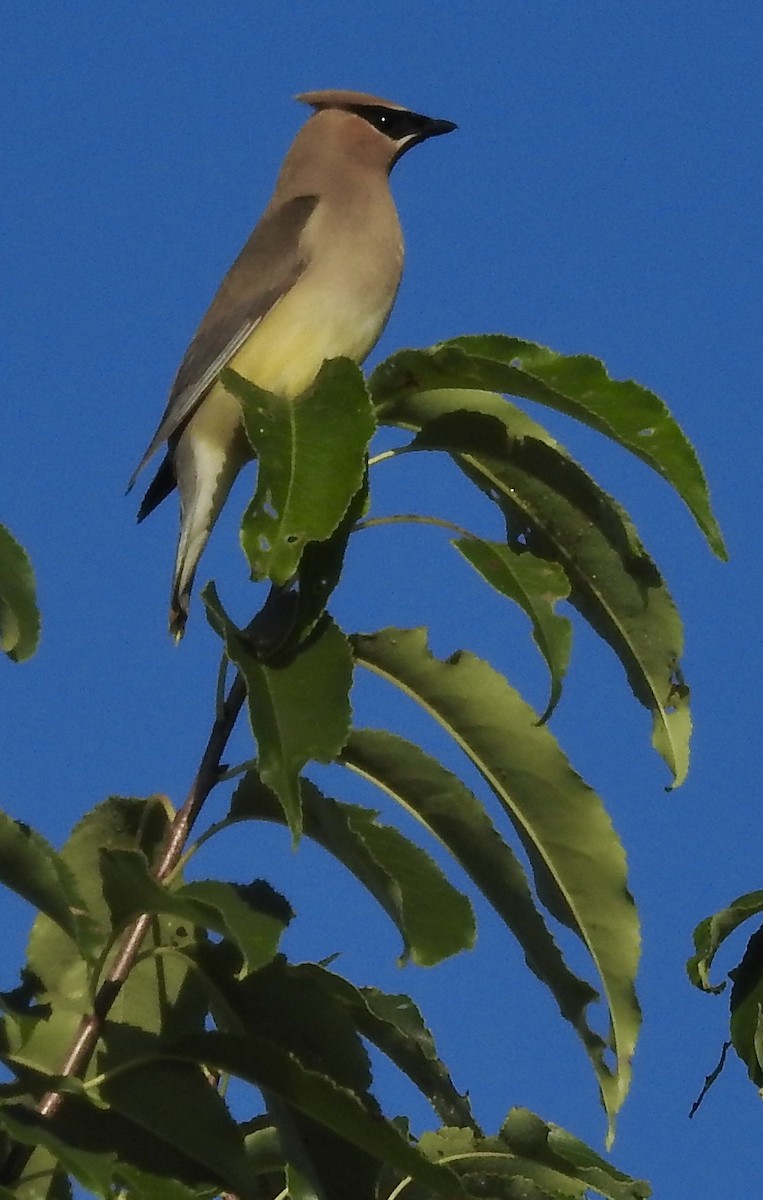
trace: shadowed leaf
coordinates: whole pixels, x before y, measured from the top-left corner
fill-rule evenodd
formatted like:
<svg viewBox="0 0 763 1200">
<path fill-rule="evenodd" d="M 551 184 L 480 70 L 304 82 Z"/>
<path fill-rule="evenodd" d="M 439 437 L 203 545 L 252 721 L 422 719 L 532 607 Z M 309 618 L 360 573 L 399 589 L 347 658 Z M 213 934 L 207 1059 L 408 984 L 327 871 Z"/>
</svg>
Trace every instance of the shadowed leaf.
<svg viewBox="0 0 763 1200">
<path fill-rule="evenodd" d="M 302 778 L 301 789 L 304 833 L 323 847 L 355 875 L 381 905 L 400 931 L 404 945 L 404 958 L 410 957 L 417 965 L 430 966 L 473 945 L 475 935 L 474 920 L 469 901 L 451 885 L 431 858 L 396 830 L 378 823 L 377 814 L 365 808 L 335 801 L 325 796 L 308 780 Z M 285 815 L 273 792 L 264 785 L 255 772 L 250 772 L 240 782 L 233 796 L 229 820 L 258 819 L 285 823 Z"/>
<path fill-rule="evenodd" d="M 202 594 L 210 622 L 225 641 L 226 654 L 241 672 L 246 684 L 250 719 L 259 754 L 259 772 L 263 780 L 277 795 L 286 815 L 293 836 L 298 839 L 302 829 L 299 775 L 310 759 L 326 763 L 334 759 L 346 741 L 350 722 L 349 692 L 352 681 L 352 656 L 346 638 L 327 617 L 311 638 L 284 662 L 261 661 L 246 635 L 231 622 L 222 608 L 213 585 L 208 585 Z"/>
<path fill-rule="evenodd" d="M 12 660 L 18 662 L 28 659 L 33 655 L 38 646 L 40 630 L 40 618 L 37 606 L 34 575 L 29 557 L 21 546 L 4 526 L 0 525 L 0 649 Z"/>
<path fill-rule="evenodd" d="M 222 881 L 199 881 L 171 889 L 156 882 L 149 873 L 144 859 L 139 853 L 121 850 L 103 850 L 101 857 L 101 870 L 105 894 L 116 928 L 122 927 L 142 911 L 173 916 L 184 922 L 214 931 L 230 939 L 241 951 L 244 966 L 247 971 L 255 970 L 271 960 L 277 951 L 279 941 L 284 928 L 284 922 L 246 901 L 246 888 Z"/>
<path fill-rule="evenodd" d="M 431 1188 L 435 1194 L 464 1200 L 464 1192 L 454 1175 L 446 1169 L 432 1164 L 387 1120 L 369 1112 L 358 1095 L 319 1071 L 305 1067 L 296 1054 L 252 1031 L 245 1037 L 213 1032 L 182 1039 L 175 1046 L 175 1053 L 210 1065 L 273 1092 L 296 1109 L 376 1158 Z"/>
<path fill-rule="evenodd" d="M 528 966 L 551 991 L 564 1017 L 575 1027 L 597 1070 L 605 1047 L 603 1039 L 591 1029 L 586 1019 L 587 1006 L 599 997 L 593 987 L 570 971 L 536 904 L 521 863 L 499 833 L 484 806 L 458 778 L 414 744 L 386 731 L 353 730 L 342 754 L 342 762 L 385 791 L 412 814 L 449 850 L 517 939 L 524 952 Z"/>
<path fill-rule="evenodd" d="M 463 651 L 442 662 L 430 655 L 424 631 L 391 629 L 372 635 L 355 635 L 352 639 L 356 660 L 410 695 L 447 730 L 485 778 L 511 820 L 532 863 L 540 898 L 556 918 L 568 925 L 586 945 L 600 975 L 611 1022 L 611 1042 L 617 1066 L 612 1074 L 601 1056 L 597 1066 L 597 1075 L 612 1134 L 613 1120 L 628 1091 L 631 1060 L 641 1016 L 633 989 L 639 949 L 638 917 L 626 884 L 625 855 L 601 801 L 573 770 L 549 730 L 537 724 L 537 716 L 505 680 L 486 663 Z"/>
<path fill-rule="evenodd" d="M 687 972 L 692 983 L 702 990 L 718 994 L 726 987 L 725 981 L 715 986 L 710 981 L 710 969 L 716 953 L 725 940 L 745 921 L 763 912 L 763 891 L 757 890 L 743 895 L 734 900 L 731 904 L 698 924 L 694 931 L 693 937 L 696 954 L 687 961 Z"/>
</svg>

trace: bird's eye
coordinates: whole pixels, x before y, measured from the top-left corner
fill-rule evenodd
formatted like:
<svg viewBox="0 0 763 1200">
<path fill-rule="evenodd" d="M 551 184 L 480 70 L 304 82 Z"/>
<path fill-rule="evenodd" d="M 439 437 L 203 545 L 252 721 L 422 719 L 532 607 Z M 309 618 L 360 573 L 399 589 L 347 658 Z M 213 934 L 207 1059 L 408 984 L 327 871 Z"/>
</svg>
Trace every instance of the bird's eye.
<svg viewBox="0 0 763 1200">
<path fill-rule="evenodd" d="M 364 119 L 375 128 L 393 140 L 398 141 L 414 132 L 412 114 L 404 110 L 396 110 L 384 108 L 380 106 L 365 105 L 358 106 L 352 110 Z"/>
</svg>

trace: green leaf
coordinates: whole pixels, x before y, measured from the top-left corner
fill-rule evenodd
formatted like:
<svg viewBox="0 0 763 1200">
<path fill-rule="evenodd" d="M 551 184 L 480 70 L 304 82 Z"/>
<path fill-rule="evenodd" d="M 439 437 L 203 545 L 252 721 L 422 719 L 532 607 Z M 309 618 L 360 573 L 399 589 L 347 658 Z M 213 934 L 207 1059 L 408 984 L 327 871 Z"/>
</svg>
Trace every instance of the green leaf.
<svg viewBox="0 0 763 1200">
<path fill-rule="evenodd" d="M 763 928 L 759 928 L 750 938 L 740 963 L 730 974 L 733 980 L 733 985 L 730 998 L 730 1030 L 732 1043 L 736 1052 L 745 1064 L 751 1081 L 760 1089 L 763 1084 Z"/>
<path fill-rule="evenodd" d="M 711 509 L 707 485 L 694 449 L 660 397 L 635 382 L 611 380 L 602 362 L 588 355 L 564 356 L 544 346 L 502 335 L 463 336 L 430 349 L 401 351 L 378 367 L 368 383 L 376 404 L 385 404 L 407 393 L 442 388 L 477 388 L 523 397 L 564 413 L 593 428 L 643 460 L 675 489 L 692 513 L 714 552 L 724 560 L 727 556 L 721 532 Z"/>
<path fill-rule="evenodd" d="M 140 849 L 152 862 L 160 851 L 168 825 L 168 812 L 164 803 L 156 798 L 147 800 L 113 797 L 89 812 L 76 826 L 60 853 L 60 859 L 74 881 L 81 908 L 90 920 L 93 937 L 90 959 L 108 945 L 112 932 L 109 909 L 103 895 L 100 870 L 100 855 L 104 848 Z M 86 973 L 78 949 L 46 915 L 40 915 L 32 928 L 28 949 L 29 966 L 42 982 L 46 990 L 73 998 L 79 994 L 86 1003 Z"/>
<path fill-rule="evenodd" d="M 726 987 L 725 981 L 715 986 L 710 981 L 710 969 L 715 955 L 722 944 L 742 922 L 763 912 L 763 891 L 754 891 L 742 895 L 736 899 L 727 907 L 700 922 L 694 930 L 693 939 L 696 953 L 687 961 L 687 972 L 692 983 L 701 990 L 713 993 L 719 993 Z"/>
<path fill-rule="evenodd" d="M 252 1185 L 252 1170 L 244 1148 L 242 1133 L 231 1116 L 222 1098 L 199 1066 L 190 1063 L 153 1058 L 142 1064 L 117 1072 L 103 1081 L 98 1090 L 100 1099 L 139 1128 L 196 1164 L 206 1179 L 224 1181 L 226 1188 L 237 1193 L 247 1194 Z"/>
<path fill-rule="evenodd" d="M 610 1200 L 644 1200 L 652 1193 L 645 1181 L 635 1180 L 619 1171 L 581 1141 L 558 1126 L 547 1123 L 527 1109 L 515 1108 L 509 1113 L 500 1133 L 500 1140 L 516 1155 L 520 1155 L 553 1171 L 570 1181 L 576 1181 Z"/>
<path fill-rule="evenodd" d="M 513 824 L 530 859 L 543 903 L 575 932 L 587 946 L 602 981 L 611 1024 L 610 1042 L 617 1062 L 613 1073 L 601 1059 L 596 1071 L 610 1127 L 628 1091 L 631 1061 L 640 1019 L 634 988 L 639 946 L 637 913 L 626 884 L 625 854 L 600 799 L 573 770 L 547 727 L 537 725 L 537 716 L 499 673 L 473 655 L 460 651 L 443 663 L 433 657 L 427 647 L 425 630 L 390 630 L 352 637 L 356 660 L 410 695 L 447 730 L 488 782 Z"/>
<path fill-rule="evenodd" d="M 569 662 L 572 638 L 572 625 L 568 618 L 557 615 L 554 611 L 555 603 L 570 596 L 570 585 L 566 573 L 559 564 L 539 558 L 523 548 L 473 538 L 462 538 L 452 541 L 455 547 L 495 589 L 520 605 L 531 619 L 533 626 L 533 637 L 548 666 L 551 677 L 551 689 L 547 707 L 541 718 L 541 724 L 549 719 L 561 696 L 562 684 Z"/>
<path fill-rule="evenodd" d="M 377 1046 L 418 1088 L 431 1104 L 441 1119 L 450 1123 L 458 1123 L 478 1131 L 467 1098 L 457 1093 L 444 1064 L 438 1056 L 432 1035 L 425 1025 L 418 1009 L 409 996 L 384 993 L 374 988 L 356 988 L 346 980 L 319 967 L 309 965 L 306 970 L 321 973 L 326 987 L 347 1012 L 359 1034 Z"/>
<path fill-rule="evenodd" d="M 115 1164 L 115 1155 L 108 1153 L 104 1147 L 95 1150 L 71 1144 L 54 1131 L 54 1121 L 47 1122 L 35 1112 L 18 1106 L 0 1108 L 0 1122 L 18 1143 L 35 1147 L 32 1156 L 13 1194 L 28 1200 L 51 1200 L 56 1192 L 50 1190 L 53 1185 L 53 1164 L 74 1177 L 83 1188 L 98 1196 L 108 1197 Z"/>
<path fill-rule="evenodd" d="M 241 951 L 244 968 L 252 972 L 271 960 L 276 952 L 285 923 L 267 912 L 260 911 L 256 906 L 256 888 L 252 896 L 254 903 L 249 901 L 246 888 L 220 881 L 199 881 L 171 889 L 158 883 L 149 875 L 145 861 L 139 853 L 121 850 L 103 850 L 101 857 L 101 870 L 104 883 L 104 894 L 111 910 L 115 928 L 123 927 L 131 919 L 143 912 L 171 915 L 182 921 L 214 931 L 230 939 Z"/>
<path fill-rule="evenodd" d="M 498 505 L 507 517 L 510 540 L 562 565 L 571 585 L 570 601 L 618 655 L 636 698 L 653 714 L 653 744 L 673 772 L 675 787 L 684 781 L 688 767 L 690 723 L 688 692 L 678 665 L 683 643 L 682 624 L 659 572 L 647 554 L 626 514 L 543 429 L 503 398 L 483 392 L 443 391 L 417 394 L 401 401 L 389 415 L 393 422 L 419 431 L 412 448 L 447 450 L 468 477 Z"/>
<path fill-rule="evenodd" d="M 559 1127 L 546 1123 L 527 1109 L 511 1109 L 498 1137 L 480 1137 L 463 1128 L 446 1128 L 422 1135 L 419 1147 L 434 1161 L 447 1164 L 462 1180 L 470 1193 L 504 1200 L 546 1200 L 560 1198 L 582 1198 L 592 1191 L 611 1200 L 643 1200 L 651 1194 L 646 1182 L 633 1179 L 619 1171 L 583 1143 Z M 470 1185 L 480 1190 L 472 1193 Z"/>
<path fill-rule="evenodd" d="M 294 400 L 264 391 L 229 370 L 221 374 L 223 385 L 241 400 L 246 432 L 259 461 L 256 493 L 242 521 L 241 541 L 255 579 L 269 578 L 276 584 L 286 584 L 295 572 L 306 543 L 329 539 L 363 482 L 368 444 L 376 426 L 361 370 L 349 360 L 339 358 L 324 364 L 312 388 Z"/>
<path fill-rule="evenodd" d="M 153 1105 L 149 1095 L 152 1089 L 138 1073 L 137 1090 L 148 1088 L 142 1121 L 137 1097 L 131 1105 L 128 1084 L 119 1095 L 127 1108 L 136 1107 L 135 1120 L 118 1112 L 118 1106 L 108 1107 L 90 1102 L 84 1095 L 68 1094 L 55 1114 L 45 1120 L 28 1108 L 0 1109 L 0 1117 L 19 1141 L 48 1148 L 51 1154 L 88 1191 L 109 1199 L 124 1180 L 131 1178 L 133 1169 L 155 1176 L 163 1188 L 155 1194 L 168 1200 L 181 1200 L 182 1194 L 174 1190 L 164 1191 L 167 1180 L 184 1184 L 199 1196 L 239 1185 L 241 1195 L 251 1195 L 255 1176 L 246 1159 L 231 1145 L 233 1138 L 219 1135 L 218 1121 L 211 1125 L 221 1151 L 231 1151 L 230 1160 L 221 1162 L 221 1174 L 217 1175 L 205 1159 L 215 1157 L 215 1147 L 208 1148 L 204 1131 L 200 1129 L 198 1154 L 190 1138 L 182 1138 L 182 1124 L 189 1116 L 182 1092 L 168 1097 L 166 1076 L 162 1077 L 165 1060 L 157 1060 L 149 1069 L 156 1067 L 158 1088 L 168 1108 L 176 1107 L 178 1116 L 162 1114 L 156 1131 L 146 1119 Z M 206 1097 L 195 1120 L 199 1125 L 205 1117 Z M 177 1140 L 185 1140 L 189 1153 L 184 1153 L 173 1144 Z M 188 1063 L 168 1064 L 188 1071 Z M 172 1127 L 181 1123 L 180 1138 Z M 176 1084 L 182 1082 L 176 1070 L 174 1077 Z M 213 1094 L 211 1086 L 206 1082 L 206 1089 Z M 196 1095 L 192 1088 L 188 1101 Z"/>
<path fill-rule="evenodd" d="M 166 803 L 154 797 L 148 801 L 115 797 L 88 813 L 76 827 L 60 854 L 72 876 L 94 930 L 94 951 L 102 955 L 111 947 L 114 933 L 108 903 L 104 896 L 100 866 L 102 852 L 117 848 L 139 853 L 154 864 L 164 842 L 169 816 Z M 67 1053 L 82 1015 L 91 1010 L 93 973 L 72 942 L 47 915 L 39 915 L 29 936 L 28 967 L 40 982 L 38 997 L 52 1006 L 49 1017 L 23 1029 L 13 1048 L 14 1061 L 42 1071 L 56 1072 Z M 145 1029 L 194 1029 L 203 1018 L 206 1000 L 188 957 L 174 952 L 194 945 L 194 932 L 187 921 L 164 915 L 154 922 L 143 944 L 143 954 L 120 991 L 110 1015 L 114 1021 L 125 1021 Z M 160 948 L 173 952 L 160 960 L 152 953 Z"/>
<path fill-rule="evenodd" d="M 430 966 L 473 945 L 475 935 L 474 918 L 468 900 L 451 885 L 430 857 L 393 828 L 380 825 L 374 812 L 361 807 L 335 801 L 325 796 L 309 780 L 302 778 L 301 786 L 304 833 L 324 848 L 355 875 L 380 904 L 400 931 L 404 945 L 404 959 L 409 955 L 417 965 Z M 249 772 L 240 782 L 233 796 L 229 816 L 230 821 L 257 819 L 285 823 L 284 813 L 272 791 L 263 784 L 256 772 Z"/>
<path fill-rule="evenodd" d="M 390 1121 L 369 1112 L 359 1096 L 319 1071 L 305 1067 L 296 1054 L 251 1030 L 246 1037 L 210 1032 L 182 1039 L 175 1045 L 175 1053 L 210 1065 L 273 1092 L 298 1110 L 361 1149 L 431 1188 L 438 1195 L 464 1200 L 464 1192 L 451 1172 L 428 1162 L 402 1135 Z"/>
<path fill-rule="evenodd" d="M 334 533 L 325 541 L 307 543 L 298 568 L 298 600 L 295 623 L 301 641 L 314 629 L 320 617 L 325 611 L 328 600 L 339 581 L 349 538 L 357 521 L 361 518 L 366 508 L 368 499 L 368 479 L 364 477 L 363 485 L 352 499 L 348 508 Z"/>
<path fill-rule="evenodd" d="M 38 648 L 40 630 L 40 618 L 37 606 L 33 568 L 26 552 L 5 527 L 0 524 L 0 649 L 15 662 L 23 661 L 31 657 Z"/>
<path fill-rule="evenodd" d="M 259 772 L 263 780 L 279 797 L 295 840 L 301 834 L 302 822 L 299 775 L 310 760 L 328 763 L 334 759 L 346 741 L 350 723 L 349 693 L 352 681 L 352 655 L 346 639 L 336 625 L 326 617 L 311 639 L 285 661 L 260 661 L 245 633 L 238 629 L 225 614 L 213 585 L 208 585 L 202 595 L 211 624 L 224 639 L 227 655 L 241 672 L 246 684 L 250 721 L 259 752 Z"/>
<path fill-rule="evenodd" d="M 598 992 L 569 969 L 534 900 L 523 867 L 499 833 L 481 802 L 457 777 L 415 745 L 389 732 L 354 729 L 342 754 L 343 763 L 385 791 L 412 814 L 449 850 L 516 938 L 524 952 L 527 965 L 551 991 L 564 1017 L 573 1025 L 598 1071 L 605 1048 L 602 1038 L 591 1029 L 586 1019 L 586 1007 L 598 998 Z"/>
<path fill-rule="evenodd" d="M 469 1130 L 457 1128 L 445 1128 L 432 1132 L 425 1132 L 420 1139 L 420 1148 L 431 1160 L 448 1165 L 457 1175 L 471 1195 L 485 1196 L 492 1200 L 584 1200 L 585 1188 L 565 1172 L 555 1170 L 526 1156 L 511 1153 L 499 1138 L 474 1137 Z"/>
<path fill-rule="evenodd" d="M 98 945 L 98 938 L 94 923 L 84 910 L 84 904 L 74 876 L 64 860 L 40 834 L 0 811 L 0 882 L 32 904 L 54 922 L 73 943 L 79 954 L 93 961 Z"/>
<path fill-rule="evenodd" d="M 182 1183 L 176 1179 L 143 1170 L 135 1166 L 121 1162 L 118 1166 L 118 1185 L 125 1193 L 124 1200 L 161 1200 L 212 1200 L 218 1189 L 198 1185 L 194 1187 Z M 108 1200 L 112 1200 L 113 1188 L 109 1195 Z"/>
</svg>

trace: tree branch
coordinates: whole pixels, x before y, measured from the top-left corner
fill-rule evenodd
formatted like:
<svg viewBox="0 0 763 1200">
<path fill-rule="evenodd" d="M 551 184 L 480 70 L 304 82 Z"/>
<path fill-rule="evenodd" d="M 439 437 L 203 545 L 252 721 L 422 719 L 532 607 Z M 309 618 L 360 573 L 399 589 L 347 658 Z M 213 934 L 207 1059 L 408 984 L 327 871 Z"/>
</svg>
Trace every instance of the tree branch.
<svg viewBox="0 0 763 1200">
<path fill-rule="evenodd" d="M 197 772 L 186 799 L 170 826 L 162 856 L 155 870 L 155 878 L 160 882 L 168 877 L 177 865 L 194 824 L 208 795 L 220 778 L 220 761 L 246 696 L 245 685 L 241 676 L 237 674 L 227 696 L 219 708 Z M 114 959 L 96 995 L 92 1012 L 83 1019 L 59 1074 L 71 1077 L 81 1075 L 88 1065 L 107 1015 L 115 1001 L 134 963 L 151 921 L 150 914 L 144 913 L 127 929 Z M 40 1101 L 37 1111 L 46 1118 L 53 1116 L 63 1100 L 63 1093 L 51 1090 Z"/>
</svg>

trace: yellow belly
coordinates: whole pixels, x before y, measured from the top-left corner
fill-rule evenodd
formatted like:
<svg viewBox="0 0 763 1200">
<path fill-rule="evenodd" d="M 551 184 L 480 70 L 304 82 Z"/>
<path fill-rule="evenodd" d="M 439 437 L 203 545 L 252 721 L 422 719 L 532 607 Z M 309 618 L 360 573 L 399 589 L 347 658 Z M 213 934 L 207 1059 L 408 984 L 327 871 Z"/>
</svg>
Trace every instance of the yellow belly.
<svg viewBox="0 0 763 1200">
<path fill-rule="evenodd" d="M 324 360 L 344 355 L 360 363 L 374 345 L 387 315 L 386 310 L 365 314 L 340 301 L 336 296 L 323 297 L 312 287 L 303 288 L 300 280 L 291 291 L 280 300 L 255 329 L 228 364 L 245 378 L 268 390 L 290 397 L 298 396 L 313 382 Z"/>
</svg>

